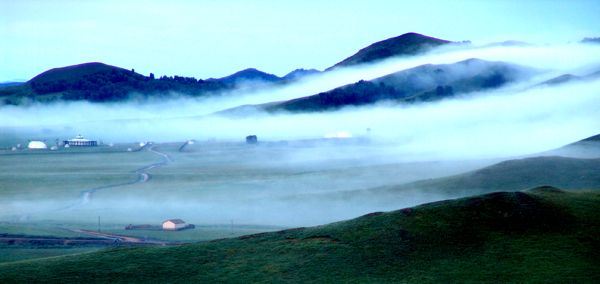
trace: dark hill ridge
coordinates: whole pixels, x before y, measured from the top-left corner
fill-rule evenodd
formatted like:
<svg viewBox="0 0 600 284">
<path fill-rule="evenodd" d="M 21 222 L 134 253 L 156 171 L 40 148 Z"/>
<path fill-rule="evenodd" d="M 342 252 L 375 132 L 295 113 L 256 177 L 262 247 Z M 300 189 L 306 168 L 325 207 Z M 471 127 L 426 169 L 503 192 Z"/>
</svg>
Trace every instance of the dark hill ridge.
<svg viewBox="0 0 600 284">
<path fill-rule="evenodd" d="M 276 104 L 272 104 L 264 109 L 270 112 L 284 111 L 297 112 L 304 112 L 334 110 L 350 105 L 356 106 L 370 104 L 386 100 L 401 102 L 430 101 L 467 93 L 500 87 L 507 83 L 529 78 L 538 71 L 531 68 L 502 62 L 493 62 L 477 59 L 469 59 L 452 64 L 433 65 L 428 64 L 390 74 L 370 81 L 362 81 L 337 88 L 333 90 Z"/>
<path fill-rule="evenodd" d="M 437 47 L 452 42 L 448 41 L 426 36 L 416 33 L 407 33 L 397 37 L 391 38 L 372 44 L 367 47 L 362 49 L 355 54 L 327 69 L 325 71 L 338 67 L 346 67 L 364 63 L 370 63 L 392 57 L 406 55 L 415 55 L 426 51 L 431 48 Z"/>
<path fill-rule="evenodd" d="M 549 187 L 541 187 L 521 192 L 501 192 L 427 204 L 390 212 L 376 212 L 354 219 L 316 227 L 291 229 L 277 232 L 249 235 L 236 238 L 168 247 L 120 247 L 89 253 L 4 264 L 0 265 L 0 283 L 280 283 L 506 283 L 597 283 L 599 279 L 597 254 L 600 248 L 600 193 L 596 191 L 571 192 Z"/>
<path fill-rule="evenodd" d="M 86 76 L 90 76 L 99 73 L 110 72 L 114 71 L 129 72 L 126 69 L 105 64 L 97 62 L 90 62 L 92 63 L 87 63 L 69 66 L 58 68 L 54 68 L 46 71 L 36 76 L 27 82 L 41 84 L 49 82 L 56 82 L 64 79 L 67 83 L 72 83 L 78 80 L 82 77 Z M 138 74 L 136 75 L 143 76 Z"/>
<path fill-rule="evenodd" d="M 225 77 L 217 79 L 206 79 L 209 81 L 219 81 L 225 83 L 231 83 L 235 84 L 236 82 L 247 81 L 261 81 L 266 83 L 271 82 L 276 82 L 282 80 L 282 79 L 275 75 L 263 72 L 258 70 L 254 68 L 248 68 Z"/>
<path fill-rule="evenodd" d="M 314 74 L 320 73 L 320 71 L 313 69 L 305 70 L 307 69 L 297 69 L 287 74 L 283 77 L 278 77 L 278 76 L 261 71 L 254 68 L 248 68 L 225 77 L 217 79 L 211 78 L 206 81 L 219 81 L 225 83 L 246 83 L 254 81 L 265 83 L 270 83 L 296 79 L 306 76 Z"/>
<path fill-rule="evenodd" d="M 285 75 L 282 79 L 285 80 L 297 79 L 305 76 L 320 73 L 320 71 L 315 69 L 308 69 L 299 68 L 301 69 L 297 69 Z"/>
<path fill-rule="evenodd" d="M 96 62 L 88 63 L 52 69 L 42 73 L 25 83 L 20 85 L 0 88 L 0 95 L 3 99 L 3 104 L 18 104 L 24 101 L 29 102 L 35 101 L 46 102 L 59 99 L 66 100 L 85 100 L 95 102 L 112 102 L 130 99 L 129 94 L 138 93 L 136 99 L 143 101 L 149 97 L 170 97 L 172 91 L 191 96 L 203 96 L 229 89 L 233 87 L 221 82 L 213 82 L 198 80 L 192 77 L 179 77 L 181 76 L 154 78 L 153 73 L 149 77 L 125 69 Z"/>
</svg>

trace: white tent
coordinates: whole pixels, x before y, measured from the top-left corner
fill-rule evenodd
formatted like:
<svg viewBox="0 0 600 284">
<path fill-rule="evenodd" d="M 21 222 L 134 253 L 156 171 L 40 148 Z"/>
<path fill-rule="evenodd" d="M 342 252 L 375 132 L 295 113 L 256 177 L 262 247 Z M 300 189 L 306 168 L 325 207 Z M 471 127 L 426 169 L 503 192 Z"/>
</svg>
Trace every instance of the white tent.
<svg viewBox="0 0 600 284">
<path fill-rule="evenodd" d="M 47 145 L 43 142 L 39 141 L 31 141 L 28 146 L 28 148 L 33 149 L 47 149 Z"/>
</svg>

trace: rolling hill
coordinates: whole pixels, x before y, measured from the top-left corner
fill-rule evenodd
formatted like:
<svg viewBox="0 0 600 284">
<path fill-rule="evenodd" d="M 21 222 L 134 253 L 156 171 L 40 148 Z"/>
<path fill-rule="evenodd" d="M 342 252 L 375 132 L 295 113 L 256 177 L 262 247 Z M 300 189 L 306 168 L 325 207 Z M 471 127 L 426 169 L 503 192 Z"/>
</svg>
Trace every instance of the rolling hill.
<svg viewBox="0 0 600 284">
<path fill-rule="evenodd" d="M 600 134 L 598 135 L 592 136 L 556 149 L 540 153 L 537 155 L 546 156 L 559 156 L 577 158 L 592 159 L 596 159 L 600 158 Z"/>
<path fill-rule="evenodd" d="M 206 81 L 217 81 L 222 82 L 227 84 L 254 83 L 262 83 L 260 84 L 278 82 L 288 80 L 297 79 L 309 75 L 320 73 L 320 71 L 313 69 L 305 70 L 307 69 L 297 69 L 287 74 L 283 77 L 278 77 L 278 76 L 261 71 L 254 68 L 248 68 L 225 77 L 217 79 L 211 78 Z"/>
<path fill-rule="evenodd" d="M 505 161 L 485 168 L 459 175 L 437 179 L 417 182 L 399 186 L 393 186 L 370 190 L 375 191 L 399 192 L 416 189 L 422 192 L 443 192 L 448 194 L 461 192 L 477 194 L 498 191 L 517 191 L 543 185 L 548 185 L 568 189 L 600 189 L 600 159 L 582 159 L 552 156 L 548 157 L 536 157 Z"/>
<path fill-rule="evenodd" d="M 600 78 L 600 70 L 597 71 L 584 76 L 578 76 L 570 74 L 565 74 L 538 84 L 538 86 L 545 85 L 551 86 L 555 85 L 559 85 L 567 82 L 582 81 L 589 81 L 596 80 Z"/>
<path fill-rule="evenodd" d="M 566 191 L 551 187 L 539 187 L 521 192 L 501 192 L 427 204 L 390 212 L 376 212 L 354 219 L 316 227 L 291 229 L 277 232 L 249 235 L 236 238 L 168 247 L 121 247 L 68 256 L 0 264 L 0 281 L 4 283 L 262 283 L 542 283 L 594 283 L 599 282 L 597 254 L 600 248 L 600 191 Z"/>
<path fill-rule="evenodd" d="M 326 69 L 326 71 L 338 67 L 346 67 L 366 63 L 370 63 L 385 59 L 392 57 L 408 55 L 416 55 L 424 52 L 431 48 L 437 47 L 452 42 L 448 41 L 426 36 L 416 33 L 407 33 L 396 37 L 387 39 L 370 45 L 360 50 L 355 54 L 338 63 L 331 67 Z"/>
<path fill-rule="evenodd" d="M 149 77 L 121 68 L 96 62 L 88 63 L 52 69 L 40 74 L 23 84 L 9 87 L 0 87 L 0 96 L 5 104 L 26 104 L 34 101 L 45 102 L 51 102 L 57 100 L 85 100 L 95 102 L 112 102 L 130 99 L 130 93 L 138 93 L 138 98 L 143 100 L 149 97 L 169 97 L 171 92 L 184 93 L 191 96 L 203 96 L 213 92 L 225 90 L 232 87 L 224 83 L 198 80 L 192 77 L 179 77 L 181 76 L 154 78 L 153 73 Z"/>
<path fill-rule="evenodd" d="M 277 82 L 283 79 L 275 75 L 266 73 L 258 70 L 254 68 L 248 68 L 225 77 L 217 79 L 207 79 L 207 81 L 217 81 L 225 83 L 230 83 L 234 84 L 238 82 L 243 82 L 258 81 L 262 83 Z"/>
<path fill-rule="evenodd" d="M 531 68 L 502 62 L 494 62 L 477 59 L 470 59 L 451 64 L 434 65 L 428 64 L 397 72 L 369 81 L 360 81 L 354 84 L 346 85 L 327 92 L 260 107 L 269 112 L 285 111 L 294 112 L 304 112 L 334 110 L 350 105 L 356 106 L 370 104 L 386 100 L 401 102 L 431 101 L 453 96 L 457 94 L 461 94 L 497 88 L 509 83 L 529 78 L 538 71 Z"/>
</svg>

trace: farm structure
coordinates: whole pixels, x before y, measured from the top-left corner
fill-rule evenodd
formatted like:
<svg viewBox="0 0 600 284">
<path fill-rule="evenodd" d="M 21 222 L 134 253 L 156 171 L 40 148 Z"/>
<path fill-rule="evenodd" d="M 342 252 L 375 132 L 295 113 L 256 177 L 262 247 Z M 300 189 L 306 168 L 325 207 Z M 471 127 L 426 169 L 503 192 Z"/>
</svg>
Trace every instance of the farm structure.
<svg viewBox="0 0 600 284">
<path fill-rule="evenodd" d="M 76 146 L 97 146 L 97 141 L 94 141 L 86 139 L 83 136 L 79 135 L 76 138 L 68 140 L 63 141 L 63 142 L 65 145 Z"/>
<path fill-rule="evenodd" d="M 246 142 L 249 144 L 256 144 L 258 143 L 257 136 L 255 135 L 250 135 L 246 137 Z"/>
<path fill-rule="evenodd" d="M 125 227 L 125 230 L 159 230 L 176 231 L 195 228 L 195 225 L 191 224 L 187 224 L 180 219 L 174 219 L 163 222 L 162 226 L 158 225 L 151 225 L 147 224 L 139 225 L 135 225 L 131 224 Z"/>
<path fill-rule="evenodd" d="M 196 227 L 192 224 L 190 224 L 186 225 L 185 222 L 180 219 L 171 219 L 171 220 L 164 221 L 162 226 L 163 230 L 178 230 L 191 229 Z"/>
</svg>

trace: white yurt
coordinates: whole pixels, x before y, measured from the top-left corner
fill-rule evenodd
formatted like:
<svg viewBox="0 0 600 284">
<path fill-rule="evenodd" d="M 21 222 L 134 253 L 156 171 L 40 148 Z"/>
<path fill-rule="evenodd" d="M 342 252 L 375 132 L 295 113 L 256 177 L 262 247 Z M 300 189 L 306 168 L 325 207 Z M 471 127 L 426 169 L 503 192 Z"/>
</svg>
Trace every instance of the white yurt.
<svg viewBox="0 0 600 284">
<path fill-rule="evenodd" d="M 53 146 L 52 145 L 51 150 L 55 151 L 53 150 L 58 150 L 58 146 Z"/>
<path fill-rule="evenodd" d="M 65 148 L 70 148 L 70 145 L 69 144 L 65 144 L 64 147 Z"/>
<path fill-rule="evenodd" d="M 29 145 L 28 146 L 29 149 L 47 149 L 47 145 L 44 142 L 40 141 L 30 141 Z"/>
</svg>

